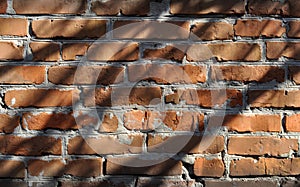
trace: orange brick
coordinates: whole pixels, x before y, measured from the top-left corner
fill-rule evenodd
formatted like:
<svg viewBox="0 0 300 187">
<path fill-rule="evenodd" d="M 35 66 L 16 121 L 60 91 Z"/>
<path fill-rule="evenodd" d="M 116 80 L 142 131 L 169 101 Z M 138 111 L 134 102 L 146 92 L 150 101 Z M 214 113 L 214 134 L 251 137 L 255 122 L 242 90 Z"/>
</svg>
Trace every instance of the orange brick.
<svg viewBox="0 0 300 187">
<path fill-rule="evenodd" d="M 229 131 L 246 132 L 255 132 L 259 131 L 270 132 L 280 132 L 281 130 L 281 119 L 280 115 L 266 115 L 262 114 L 258 115 L 259 114 L 249 115 L 244 115 L 239 114 L 235 115 L 226 115 L 224 118 L 222 115 L 223 125 L 227 127 Z M 208 119 L 214 121 L 213 117 L 214 118 L 216 116 L 214 116 L 211 118 L 213 119 Z"/>
<path fill-rule="evenodd" d="M 104 85 L 115 84 L 119 83 L 123 81 L 124 75 L 124 68 L 120 67 L 108 66 L 79 66 L 81 67 L 75 66 L 52 66 L 48 71 L 48 77 L 49 81 L 55 84 L 64 84 L 68 85 L 77 84 L 90 84 L 97 85 L 99 84 Z"/>
<path fill-rule="evenodd" d="M 0 12 L 1 14 L 6 13 L 7 5 L 7 0 L 0 0 Z"/>
<path fill-rule="evenodd" d="M 300 132 L 300 114 L 294 114 L 296 115 L 286 116 L 285 121 L 285 127 L 288 133 L 289 132 Z"/>
<path fill-rule="evenodd" d="M 24 178 L 25 176 L 25 167 L 24 162 L 20 161 L 8 160 L 0 160 L 1 169 L 0 172 L 0 177 L 2 178 L 6 177 L 7 178 Z"/>
<path fill-rule="evenodd" d="M 99 38 L 103 36 L 106 32 L 106 21 L 104 20 L 88 19 L 67 19 L 69 20 L 57 19 L 50 20 L 46 19 L 48 20 L 34 20 L 32 23 L 32 28 L 35 35 L 39 38 L 55 38 L 59 37 L 70 38 Z"/>
<path fill-rule="evenodd" d="M 14 132 L 14 129 L 19 126 L 20 121 L 20 117 L 18 116 L 13 116 L 5 114 L 0 114 L 0 132 L 3 133 L 10 133 Z"/>
<path fill-rule="evenodd" d="M 124 15 L 146 15 L 149 13 L 150 9 L 150 1 L 148 0 L 134 0 L 128 1 L 124 0 L 120 0 L 116 2 L 112 0 L 107 0 L 109 1 L 96 1 L 92 2 L 92 11 L 96 13 L 98 15 L 118 15 L 116 14 L 121 13 Z"/>
<path fill-rule="evenodd" d="M 237 22 L 234 26 L 235 33 L 237 36 L 256 37 L 262 36 L 269 37 L 281 37 L 286 31 L 286 30 L 282 25 L 282 21 L 276 20 L 261 20 L 263 21 L 257 20 L 237 20 Z"/>
<path fill-rule="evenodd" d="M 242 14 L 245 12 L 244 5 L 244 1 L 236 0 L 216 0 L 212 2 L 208 3 L 204 0 L 189 0 L 185 1 L 179 0 L 172 0 L 170 9 L 171 7 L 170 13 L 173 14 L 193 14 L 197 15 L 208 14 Z"/>
<path fill-rule="evenodd" d="M 236 81 L 247 82 L 255 81 L 258 82 L 269 82 L 273 80 L 275 80 L 278 82 L 284 82 L 285 73 L 285 69 L 275 66 L 249 66 L 239 65 L 233 66 L 229 65 L 231 66 L 212 66 L 212 78 L 216 80 Z"/>
<path fill-rule="evenodd" d="M 277 59 L 281 57 L 285 57 L 286 58 L 299 60 L 300 58 L 299 52 L 300 50 L 300 43 L 298 42 L 268 42 L 266 43 L 267 49 L 267 58 L 270 59 Z"/>
<path fill-rule="evenodd" d="M 86 8 L 87 8 L 87 2 L 83 0 L 72 1 L 68 0 L 69 1 L 59 0 L 55 0 L 51 1 L 47 0 L 25 0 L 27 1 L 20 0 L 17 0 L 13 1 L 13 7 L 17 14 L 77 14 L 84 13 Z"/>
<path fill-rule="evenodd" d="M 45 79 L 45 75 L 46 71 L 44 66 L 0 66 L 0 72 L 1 76 L 0 79 L 0 83 L 9 84 L 39 84 L 43 83 Z"/>
<path fill-rule="evenodd" d="M 24 59 L 23 55 L 24 47 L 22 46 L 17 45 L 13 42 L 0 42 L 0 60 L 22 60 Z"/>
<path fill-rule="evenodd" d="M 211 159 L 211 160 L 203 158 L 196 158 L 194 166 L 194 173 L 196 176 L 211 177 L 219 177 L 223 176 L 224 170 L 225 172 L 225 168 L 224 164 L 221 159 Z"/>
<path fill-rule="evenodd" d="M 264 160 L 261 159 L 257 160 L 250 158 L 244 158 L 240 160 L 232 160 L 230 164 L 230 176 L 258 176 L 265 175 L 265 164 Z"/>
<path fill-rule="evenodd" d="M 288 37 L 299 38 L 300 36 L 299 30 L 300 28 L 300 21 L 290 21 L 289 24 L 289 30 L 287 34 Z"/>
<path fill-rule="evenodd" d="M 289 154 L 290 151 L 294 151 L 297 152 L 298 150 L 298 140 L 296 139 L 277 138 L 269 137 L 254 137 L 250 136 L 252 137 L 233 137 L 229 138 L 228 147 L 228 153 L 230 154 L 245 155 L 265 155 L 265 154 L 273 156 L 278 156 L 286 154 Z"/>
<path fill-rule="evenodd" d="M 16 108 L 25 107 L 33 107 L 31 106 L 40 107 L 52 107 L 67 106 L 71 106 L 73 97 L 74 97 L 74 99 L 78 98 L 78 94 L 79 94 L 78 90 L 70 90 L 66 91 L 57 89 L 27 89 L 25 90 L 10 90 L 5 93 L 5 103 L 10 107 Z"/>
<path fill-rule="evenodd" d="M 233 29 L 233 25 L 225 22 L 201 22 L 195 24 L 191 31 L 194 34 L 202 40 L 227 40 L 232 39 L 234 34 Z"/>
<path fill-rule="evenodd" d="M 0 35 L 17 36 L 26 36 L 28 33 L 28 21 L 27 19 L 15 18 L 0 18 L 0 23 L 1 27 L 0 31 Z"/>
<path fill-rule="evenodd" d="M 66 114 L 64 113 L 50 113 L 52 114 L 46 113 L 40 113 L 36 114 L 32 113 L 24 113 L 22 119 L 22 124 L 23 128 L 28 127 L 28 129 L 33 130 L 37 130 L 56 129 L 66 130 L 71 129 L 78 129 L 76 122 L 74 118 L 71 113 Z"/>
<path fill-rule="evenodd" d="M 292 81 L 293 81 L 297 84 L 300 84 L 300 66 L 289 66 L 288 68 L 290 77 Z"/>
<path fill-rule="evenodd" d="M 33 60 L 36 61 L 58 61 L 60 58 L 60 47 L 58 43 L 42 42 L 31 42 L 30 45 L 31 50 L 33 54 Z"/>
<path fill-rule="evenodd" d="M 37 136 L 29 138 L 22 137 L 10 135 L 4 135 L 0 136 L 0 150 L 1 154 L 10 155 L 20 155 L 31 156 L 52 155 L 60 155 L 62 151 L 62 144 L 61 140 L 62 139 L 45 136 Z"/>
<path fill-rule="evenodd" d="M 79 56 L 84 56 L 88 49 L 90 45 L 91 44 L 85 43 L 66 43 L 68 44 L 63 44 L 62 52 L 62 56 L 63 60 L 76 60 L 76 57 Z"/>
</svg>

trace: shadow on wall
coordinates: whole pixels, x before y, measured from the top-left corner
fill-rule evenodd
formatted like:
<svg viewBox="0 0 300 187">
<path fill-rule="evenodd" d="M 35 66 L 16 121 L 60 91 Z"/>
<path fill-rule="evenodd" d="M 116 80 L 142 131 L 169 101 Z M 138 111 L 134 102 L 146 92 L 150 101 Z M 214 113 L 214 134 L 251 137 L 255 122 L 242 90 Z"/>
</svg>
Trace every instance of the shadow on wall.
<svg viewBox="0 0 300 187">
<path fill-rule="evenodd" d="M 105 176 L 104 182 L 90 182 L 96 186 L 105 185 L 109 186 L 119 184 L 124 186 L 136 180 L 134 175 L 141 176 L 153 175 L 158 176 L 168 174 L 177 174 L 178 162 L 171 159 L 158 166 L 142 168 L 131 168 L 119 166 L 114 166 L 107 177 L 99 168 L 107 168 L 106 161 L 103 166 L 101 159 L 90 159 L 82 160 L 79 156 L 65 163 L 61 162 L 62 149 L 65 139 L 62 132 L 48 138 L 49 129 L 68 131 L 72 130 L 79 135 L 74 120 L 71 116 L 71 109 L 72 101 L 70 93 L 59 95 L 55 90 L 60 86 L 54 85 L 72 85 L 76 68 L 74 61 L 77 61 L 75 56 L 68 56 L 68 50 L 77 50 L 79 56 L 83 55 L 92 41 L 104 36 L 106 32 L 106 22 L 100 21 L 92 21 L 72 22 L 72 20 L 56 20 L 36 20 L 29 26 L 33 29 L 31 34 L 35 40 L 51 38 L 52 42 L 39 42 L 33 41 L 30 45 L 33 54 L 26 56 L 14 65 L 8 65 L 12 62 L 5 63 L 0 70 L 0 79 L 3 85 L 3 89 L 6 89 L 6 84 L 13 82 L 15 88 L 22 84 L 29 85 L 34 84 L 44 90 L 29 93 L 30 88 L 26 88 L 28 93 L 20 93 L 3 90 L 5 99 L 4 108 L 24 117 L 10 117 L 2 115 L 4 127 L 0 129 L 3 134 L 0 137 L 0 151 L 2 155 L 0 176 L 7 178 L 25 178 L 25 168 L 30 170 L 31 174 L 37 176 L 41 174 L 37 168 L 41 166 L 46 169 L 43 175 L 57 178 L 66 175 L 72 175 L 82 179 L 86 177 Z M 186 2 L 178 0 L 173 0 L 174 3 L 171 12 L 178 15 L 185 14 L 203 13 L 244 14 L 244 2 L 235 0 L 225 4 L 220 0 L 217 7 L 215 2 L 193 4 L 192 1 Z M 16 73 L 24 71 L 19 68 L 24 63 L 30 63 L 34 61 L 36 65 L 41 66 L 40 71 L 46 72 L 44 62 L 53 62 L 57 64 L 60 58 L 60 46 L 56 42 L 62 42 L 63 60 L 74 65 L 62 71 L 55 71 L 56 66 L 50 67 L 47 73 L 54 72 L 53 84 L 46 84 L 42 81 L 29 79 L 27 75 L 19 75 L 24 78 L 14 82 Z M 55 113 L 60 113 L 63 109 L 66 114 L 62 114 L 54 121 L 63 124 L 71 124 L 65 128 L 53 123 L 53 117 L 49 117 L 48 121 L 44 121 L 41 127 L 32 133 L 28 133 L 28 137 L 13 135 L 14 129 L 21 123 L 22 128 L 28 128 L 24 115 L 34 111 L 39 111 L 38 107 L 54 107 Z M 116 55 L 111 58 L 116 59 L 112 66 L 107 65 L 105 71 L 97 79 L 98 86 L 110 85 L 123 69 L 118 69 L 120 62 L 129 61 L 136 56 L 136 50 L 131 50 L 130 53 L 122 53 Z M 145 10 L 149 10 L 148 1 L 143 6 L 144 10 L 137 9 L 132 11 L 125 1 L 119 1 L 120 5 L 115 2 L 102 3 L 98 2 L 95 11 L 101 14 L 117 15 L 120 7 L 125 16 L 131 16 L 142 14 Z M 267 57 L 271 60 L 281 57 L 294 58 L 298 59 L 299 48 L 288 53 L 294 44 L 287 43 L 284 48 L 276 51 L 276 55 Z M 198 146 L 201 141 L 200 132 L 195 132 L 194 136 L 181 151 L 185 153 L 189 153 Z M 139 186 L 166 186 L 164 179 L 154 178 L 147 180 L 139 179 Z M 34 13 L 33 4 L 28 5 L 25 0 L 18 12 L 25 15 Z M 272 69 L 262 76 L 257 82 L 268 82 L 273 74 Z M 242 61 L 252 54 L 255 47 L 253 44 L 247 51 L 243 51 L 243 57 L 237 61 Z M 49 12 L 45 8 L 45 13 L 61 13 L 65 11 L 51 4 Z M 47 155 L 55 155 L 53 161 L 46 162 L 34 158 Z M 73 182 L 63 182 L 61 186 L 83 186 L 84 181 Z M 250 104 L 265 94 L 266 90 L 250 96 Z M 96 103 L 100 106 L 110 104 L 110 96 Z M 211 30 L 209 25 L 205 25 L 198 34 L 200 38 L 206 34 L 205 30 Z M 74 12 L 83 12 L 86 8 L 85 3 L 81 3 Z M 19 161 L 5 160 L 12 156 L 30 156 L 28 157 L 18 157 Z M 256 32 L 263 33 L 268 24 L 267 22 Z M 299 73 L 299 68 L 291 71 L 291 77 Z M 80 141 L 76 146 L 79 151 L 85 143 Z M 161 58 L 170 59 L 170 53 L 161 55 Z M 77 29 L 69 31 L 67 27 L 75 25 Z M 272 92 L 267 96 L 272 99 L 277 92 Z M 120 175 L 130 175 L 124 182 Z M 13 98 L 20 102 L 14 104 L 10 102 Z M 4 5 L 4 1 L 0 1 L 0 10 Z M 103 7 L 108 8 L 107 12 L 102 12 Z M 244 110 L 246 104 L 237 109 Z M 182 186 L 190 186 L 189 181 Z M 192 166 L 185 164 L 191 171 Z M 286 107 L 285 103 L 277 107 Z M 45 80 L 45 76 L 41 76 L 41 80 Z M 17 108 L 22 108 L 18 113 Z M 226 123 L 231 124 L 227 119 Z M 278 87 L 274 83 L 274 88 Z M 46 182 L 45 186 L 50 185 Z M 235 54 L 231 56 L 240 56 Z M 21 94 L 20 96 L 13 94 Z M 52 100 L 56 100 L 53 104 Z M 161 144 L 165 147 L 169 146 Z"/>
</svg>

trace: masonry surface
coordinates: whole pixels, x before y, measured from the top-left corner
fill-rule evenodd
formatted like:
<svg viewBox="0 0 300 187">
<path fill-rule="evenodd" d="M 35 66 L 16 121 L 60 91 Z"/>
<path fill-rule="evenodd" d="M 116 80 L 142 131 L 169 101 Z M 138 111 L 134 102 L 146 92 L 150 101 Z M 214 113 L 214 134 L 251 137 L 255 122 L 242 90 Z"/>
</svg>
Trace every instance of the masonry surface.
<svg viewBox="0 0 300 187">
<path fill-rule="evenodd" d="M 98 186 L 133 187 L 160 186 L 203 187 L 234 186 L 295 187 L 300 186 L 300 110 L 300 1 L 292 0 L 143 0 L 0 0 L 0 186 L 10 187 L 68 187 L 75 186 L 94 187 Z M 145 166 L 139 164 L 147 162 L 154 164 Z M 161 158 L 167 158 L 160 162 L 156 161 Z"/>
</svg>

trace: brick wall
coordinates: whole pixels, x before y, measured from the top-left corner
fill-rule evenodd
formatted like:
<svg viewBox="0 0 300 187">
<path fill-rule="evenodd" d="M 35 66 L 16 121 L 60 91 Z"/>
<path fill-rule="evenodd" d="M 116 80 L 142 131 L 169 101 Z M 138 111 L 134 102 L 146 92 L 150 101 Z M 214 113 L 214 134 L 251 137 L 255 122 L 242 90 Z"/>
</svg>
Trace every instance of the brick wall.
<svg viewBox="0 0 300 187">
<path fill-rule="evenodd" d="M 213 0 L 118 0 L 0 0 L 0 186 L 52 186 L 58 187 L 81 186 L 177 186 L 188 187 L 249 186 L 286 187 L 299 186 L 300 166 L 299 148 L 300 138 L 300 90 L 300 41 L 300 2 L 295 0 Z"/>
</svg>

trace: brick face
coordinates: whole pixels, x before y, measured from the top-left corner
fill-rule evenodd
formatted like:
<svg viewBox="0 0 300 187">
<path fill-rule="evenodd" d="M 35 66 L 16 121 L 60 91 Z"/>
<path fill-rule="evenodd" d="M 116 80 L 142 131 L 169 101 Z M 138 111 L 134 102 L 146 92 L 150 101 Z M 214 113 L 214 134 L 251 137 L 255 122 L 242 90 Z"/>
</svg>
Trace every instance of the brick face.
<svg viewBox="0 0 300 187">
<path fill-rule="evenodd" d="M 194 34 L 202 40 L 221 40 L 232 39 L 234 34 L 233 29 L 233 25 L 228 23 L 222 22 L 212 22 L 214 23 L 208 22 L 210 23 L 196 23 L 192 29 L 192 33 Z"/>
<path fill-rule="evenodd" d="M 220 177 L 222 176 L 224 171 L 224 167 L 225 167 L 221 159 L 213 159 L 209 160 L 204 158 L 197 158 L 195 161 L 194 169 L 194 173 L 196 176 L 211 177 Z"/>
</svg>

